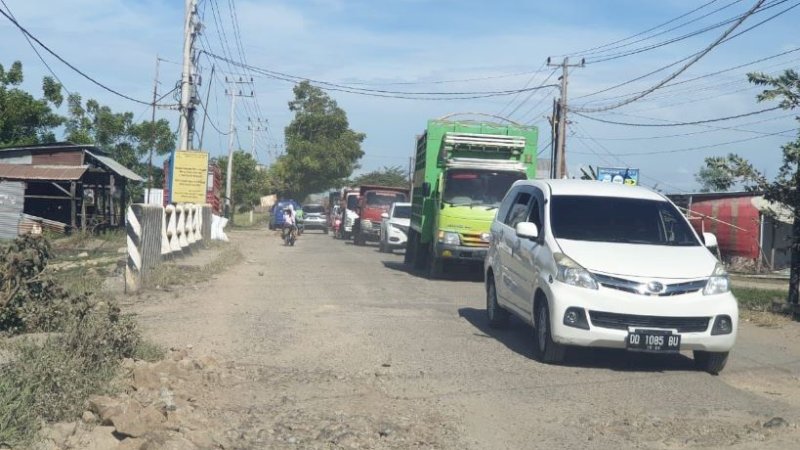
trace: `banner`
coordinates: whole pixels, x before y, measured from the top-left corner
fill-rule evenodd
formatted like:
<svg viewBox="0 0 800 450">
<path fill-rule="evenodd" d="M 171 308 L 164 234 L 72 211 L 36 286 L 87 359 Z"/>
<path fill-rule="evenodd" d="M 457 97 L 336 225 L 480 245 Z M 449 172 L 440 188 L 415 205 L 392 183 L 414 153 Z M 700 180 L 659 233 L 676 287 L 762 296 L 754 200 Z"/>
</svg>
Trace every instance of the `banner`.
<svg viewBox="0 0 800 450">
<path fill-rule="evenodd" d="M 171 197 L 171 201 L 175 203 L 189 203 L 202 204 L 206 203 L 206 187 L 208 175 L 208 153 L 200 151 L 176 151 L 174 155 Z"/>
<path fill-rule="evenodd" d="M 597 180 L 605 182 L 609 182 L 628 185 L 638 185 L 639 173 L 639 169 L 623 168 L 606 168 L 598 167 L 597 172 Z"/>
</svg>

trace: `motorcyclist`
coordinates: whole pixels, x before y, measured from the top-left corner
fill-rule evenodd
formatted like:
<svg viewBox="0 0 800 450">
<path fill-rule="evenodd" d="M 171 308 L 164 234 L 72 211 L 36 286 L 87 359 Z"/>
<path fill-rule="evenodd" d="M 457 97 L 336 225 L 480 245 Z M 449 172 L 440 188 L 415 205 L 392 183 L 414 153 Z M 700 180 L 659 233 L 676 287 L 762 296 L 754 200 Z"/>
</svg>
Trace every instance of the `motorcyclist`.
<svg viewBox="0 0 800 450">
<path fill-rule="evenodd" d="M 282 236 L 285 238 L 287 232 L 292 232 L 294 229 L 296 233 L 296 216 L 293 205 L 291 203 L 283 210 L 284 220 L 283 232 Z"/>
</svg>

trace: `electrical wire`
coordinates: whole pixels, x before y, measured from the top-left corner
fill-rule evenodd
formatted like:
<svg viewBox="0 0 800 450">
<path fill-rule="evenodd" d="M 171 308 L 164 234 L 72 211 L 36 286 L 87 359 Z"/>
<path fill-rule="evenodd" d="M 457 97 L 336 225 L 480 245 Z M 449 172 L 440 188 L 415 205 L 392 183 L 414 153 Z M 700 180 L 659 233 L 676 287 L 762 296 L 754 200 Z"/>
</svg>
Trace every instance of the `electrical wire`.
<svg viewBox="0 0 800 450">
<path fill-rule="evenodd" d="M 43 57 L 34 44 L 29 36 L 23 32 L 23 36 L 26 40 L 31 48 L 35 53 L 39 59 L 64 90 L 65 90 L 71 97 L 72 93 L 54 71 Z M 16 20 L 15 16 L 8 5 L 6 4 L 5 0 L 0 0 L 0 2 L 5 8 L 8 13 L 12 18 Z"/>
<path fill-rule="evenodd" d="M 492 91 L 439 92 L 415 92 L 360 88 L 283 73 L 238 62 L 207 51 L 202 51 L 210 57 L 247 69 L 254 73 L 268 77 L 293 83 L 304 81 L 313 83 L 323 90 L 336 91 L 376 97 L 409 99 L 414 100 L 457 100 L 495 97 L 515 94 L 521 92 L 527 92 L 550 87 L 557 87 L 557 85 L 549 85 L 510 90 Z"/>
<path fill-rule="evenodd" d="M 596 118 L 579 112 L 573 112 L 575 115 L 603 123 L 626 126 L 649 127 L 666 127 L 683 126 L 696 125 L 731 120 L 765 113 L 771 111 L 782 109 L 781 105 L 760 110 L 742 114 L 718 118 L 687 122 L 679 122 L 660 124 L 634 123 L 612 121 L 605 119 Z"/>
<path fill-rule="evenodd" d="M 758 0 L 754 6 L 744 14 L 735 22 L 713 42 L 691 59 L 679 69 L 658 83 L 638 94 L 609 106 L 598 108 L 577 108 L 575 109 L 567 108 L 573 112 L 582 112 L 586 113 L 595 112 L 602 112 L 618 108 L 634 102 L 646 96 L 660 88 L 679 76 L 716 47 L 732 33 L 749 17 L 753 15 L 758 8 L 762 6 L 765 0 Z"/>
<path fill-rule="evenodd" d="M 97 86 L 113 94 L 130 101 L 144 105 L 152 105 L 152 102 L 145 101 L 134 98 L 109 87 L 90 76 L 66 60 L 57 53 L 44 44 L 13 18 L 7 14 L 4 10 L 0 9 L 0 13 L 21 31 L 54 57 L 71 69 Z"/>
<path fill-rule="evenodd" d="M 505 110 L 515 102 L 519 97 L 522 93 L 518 93 L 503 106 L 495 115 L 502 116 Z M 524 87 L 528 87 L 533 81 L 538 73 L 540 73 L 547 63 L 544 60 L 541 65 L 534 73 L 529 79 L 526 83 Z M 527 99 L 522 102 L 523 104 Z"/>
<path fill-rule="evenodd" d="M 212 126 L 219 134 L 223 136 L 227 136 L 230 135 L 230 132 L 225 132 L 221 131 L 211 118 L 209 114 L 207 117 L 208 121 Z M 204 114 L 207 110 L 207 109 L 201 98 L 198 97 L 198 101 L 199 105 L 203 108 L 204 112 Z"/>
<path fill-rule="evenodd" d="M 588 54 L 593 51 L 615 45 L 643 35 L 675 22 L 696 12 L 716 2 L 718 0 L 712 0 L 688 12 L 648 29 L 622 39 L 609 43 L 597 46 L 591 48 L 562 55 L 558 57 L 568 57 Z"/>
<path fill-rule="evenodd" d="M 531 91 L 526 98 L 515 107 L 508 115 L 509 117 L 513 117 L 514 114 L 528 101 L 539 91 Z M 554 68 L 551 72 L 539 85 L 539 87 L 544 86 L 553 76 L 556 72 L 558 68 Z M 543 97 L 532 107 L 528 110 L 536 108 L 542 101 L 548 97 L 546 91 Z"/>
<path fill-rule="evenodd" d="M 698 52 L 666 65 L 640 76 L 594 92 L 574 97 L 574 99 L 586 98 L 592 96 L 618 88 L 635 82 L 670 68 L 695 57 L 703 52 Z M 757 23 L 726 38 L 719 43 L 721 44 L 727 42 L 750 31 L 755 28 L 764 24 L 784 14 L 798 6 L 800 6 L 800 2 L 799 2 L 782 11 L 779 12 Z"/>
</svg>

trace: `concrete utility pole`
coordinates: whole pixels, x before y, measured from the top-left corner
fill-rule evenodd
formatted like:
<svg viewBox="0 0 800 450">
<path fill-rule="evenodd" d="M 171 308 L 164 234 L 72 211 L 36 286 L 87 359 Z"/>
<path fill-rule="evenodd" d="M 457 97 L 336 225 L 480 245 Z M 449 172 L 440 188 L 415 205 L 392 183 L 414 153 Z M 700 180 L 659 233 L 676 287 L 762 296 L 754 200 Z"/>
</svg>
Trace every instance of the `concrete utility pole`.
<svg viewBox="0 0 800 450">
<path fill-rule="evenodd" d="M 193 146 L 192 140 L 193 136 L 194 95 L 195 56 L 194 47 L 195 40 L 199 26 L 199 22 L 195 20 L 196 14 L 196 0 L 185 0 L 184 44 L 183 53 L 183 63 L 181 87 L 180 113 L 179 130 L 179 141 L 178 150 L 190 150 Z"/>
<path fill-rule="evenodd" d="M 154 82 L 153 97 L 151 121 L 152 131 L 152 143 L 149 154 L 148 161 L 148 173 L 147 192 L 145 200 L 145 203 L 149 203 L 149 200 L 152 187 L 152 160 L 156 145 L 156 128 L 155 124 L 156 114 L 159 71 L 159 67 L 160 59 L 157 54 L 156 59 L 156 68 Z"/>
<path fill-rule="evenodd" d="M 228 157 L 226 173 L 225 216 L 230 219 L 232 218 L 232 186 L 234 154 L 234 142 L 236 129 L 235 116 L 235 105 L 237 97 L 254 97 L 252 89 L 249 94 L 244 94 L 241 89 L 236 88 L 237 85 L 248 84 L 252 84 L 252 79 L 244 81 L 241 77 L 237 80 L 228 80 L 226 77 L 226 82 L 232 85 L 232 89 L 225 90 L 226 95 L 231 95 L 231 108 L 230 115 L 229 136 Z"/>
<path fill-rule="evenodd" d="M 552 172 L 553 178 L 563 178 L 567 176 L 566 156 L 567 104 L 568 74 L 569 67 L 583 67 L 586 62 L 582 59 L 580 64 L 569 64 L 569 58 L 565 57 L 562 63 L 558 64 L 551 64 L 550 58 L 547 59 L 547 65 L 551 67 L 562 67 L 560 97 L 557 104 L 557 110 L 553 118 L 556 134 L 555 145 L 553 149 L 554 157 Z"/>
<path fill-rule="evenodd" d="M 251 152 L 254 158 L 258 160 L 256 149 L 256 141 L 255 143 L 256 136 L 256 132 L 265 131 L 266 129 L 266 122 L 259 118 L 254 121 L 250 117 L 247 121 L 253 125 L 248 125 L 248 128 L 251 132 L 252 141 L 251 148 Z M 260 125 L 264 122 L 265 126 Z"/>
</svg>

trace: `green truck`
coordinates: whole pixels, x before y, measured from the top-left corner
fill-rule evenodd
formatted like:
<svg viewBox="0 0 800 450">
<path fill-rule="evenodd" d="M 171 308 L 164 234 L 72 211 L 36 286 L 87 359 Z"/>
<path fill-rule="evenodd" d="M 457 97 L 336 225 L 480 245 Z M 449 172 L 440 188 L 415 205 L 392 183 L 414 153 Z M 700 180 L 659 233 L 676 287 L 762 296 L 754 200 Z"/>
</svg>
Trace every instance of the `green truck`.
<svg viewBox="0 0 800 450">
<path fill-rule="evenodd" d="M 483 262 L 489 243 L 489 230 L 497 208 L 514 181 L 536 177 L 538 130 L 532 126 L 438 119 L 428 121 L 426 130 L 417 140 L 412 203 L 412 214 L 405 263 L 426 271 L 432 279 L 442 275 L 445 265 L 456 262 Z"/>
</svg>

